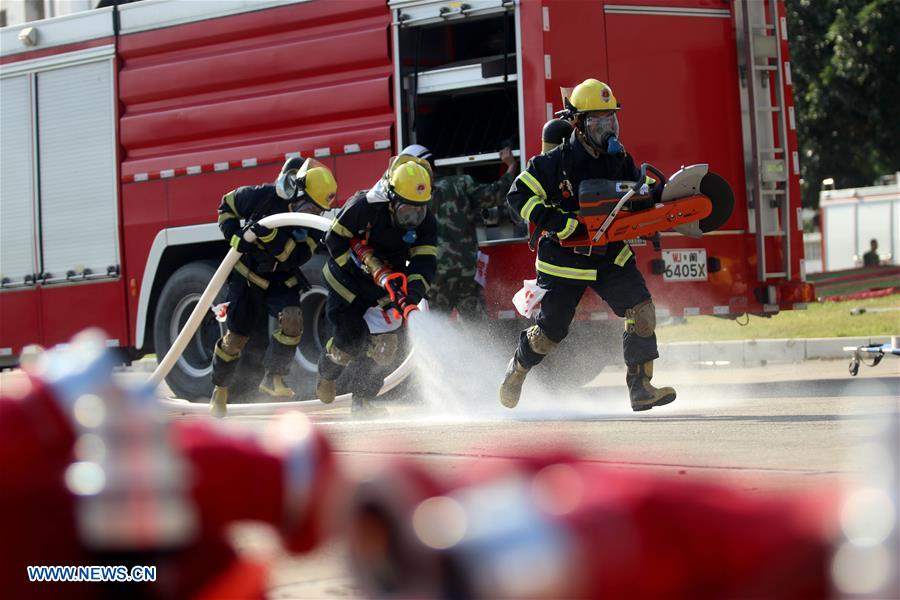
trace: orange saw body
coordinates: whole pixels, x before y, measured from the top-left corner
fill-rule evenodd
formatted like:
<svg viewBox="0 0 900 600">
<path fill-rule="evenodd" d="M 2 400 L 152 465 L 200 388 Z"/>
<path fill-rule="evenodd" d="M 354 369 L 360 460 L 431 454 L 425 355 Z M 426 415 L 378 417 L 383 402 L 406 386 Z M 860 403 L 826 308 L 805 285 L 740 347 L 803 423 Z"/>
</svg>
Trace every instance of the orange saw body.
<svg viewBox="0 0 900 600">
<path fill-rule="evenodd" d="M 604 233 L 594 242 L 592 238 L 610 214 L 608 207 L 605 214 L 590 214 L 585 210 L 592 206 L 600 208 L 603 203 L 616 204 L 615 200 L 586 203 L 581 205 L 581 212 L 578 218 L 587 228 L 588 232 L 585 236 L 567 238 L 559 243 L 564 246 L 602 246 L 615 241 L 620 241 L 642 237 L 700 220 L 710 215 L 712 211 L 712 204 L 709 198 L 701 194 L 697 194 L 668 202 L 654 204 L 651 208 L 634 211 L 623 209 Z"/>
<path fill-rule="evenodd" d="M 708 170 L 707 165 L 692 165 L 681 169 L 666 181 L 657 170 L 648 165 L 642 165 L 642 181 L 648 167 L 662 179 L 656 184 L 662 187 L 651 194 L 637 183 L 602 180 L 585 180 L 579 187 L 579 209 L 576 219 L 587 228 L 587 233 L 560 240 L 561 246 L 572 247 L 603 246 L 613 242 L 651 236 L 661 231 L 672 230 L 694 237 L 719 228 L 728 220 L 733 210 L 734 198 L 730 187 L 724 179 Z"/>
</svg>

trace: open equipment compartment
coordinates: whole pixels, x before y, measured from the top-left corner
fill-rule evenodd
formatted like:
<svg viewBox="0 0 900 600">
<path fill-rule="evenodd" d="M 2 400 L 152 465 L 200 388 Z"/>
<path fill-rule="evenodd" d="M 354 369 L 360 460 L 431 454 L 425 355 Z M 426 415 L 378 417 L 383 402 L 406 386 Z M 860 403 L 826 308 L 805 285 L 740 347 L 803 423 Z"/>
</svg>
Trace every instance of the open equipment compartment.
<svg viewBox="0 0 900 600">
<path fill-rule="evenodd" d="M 503 172 L 498 150 L 508 145 L 520 159 L 521 104 L 518 76 L 516 5 L 502 2 L 480 2 L 473 8 L 457 2 L 400 1 L 390 2 L 394 13 L 394 36 L 397 71 L 395 84 L 398 130 L 398 148 L 413 143 L 425 145 L 434 153 L 437 176 L 464 173 L 481 182 L 494 182 Z M 527 235 L 527 227 L 504 206 L 485 211 L 478 232 L 479 242 L 520 240 Z"/>
</svg>

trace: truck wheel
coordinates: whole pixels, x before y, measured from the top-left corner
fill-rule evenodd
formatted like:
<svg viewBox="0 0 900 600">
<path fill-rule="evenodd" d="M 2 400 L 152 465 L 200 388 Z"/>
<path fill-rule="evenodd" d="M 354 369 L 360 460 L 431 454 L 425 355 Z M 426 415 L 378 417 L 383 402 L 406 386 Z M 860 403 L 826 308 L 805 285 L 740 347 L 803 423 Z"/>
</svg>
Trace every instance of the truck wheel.
<svg viewBox="0 0 900 600">
<path fill-rule="evenodd" d="M 166 354 L 187 320 L 218 266 L 212 261 L 196 261 L 179 268 L 164 285 L 156 307 L 153 330 L 155 351 L 160 359 Z M 190 400 L 208 399 L 212 391 L 211 366 L 214 345 L 224 330 L 208 310 L 199 328 L 166 378 L 167 383 L 177 397 Z M 214 302 L 221 302 L 225 292 L 220 292 Z"/>
</svg>

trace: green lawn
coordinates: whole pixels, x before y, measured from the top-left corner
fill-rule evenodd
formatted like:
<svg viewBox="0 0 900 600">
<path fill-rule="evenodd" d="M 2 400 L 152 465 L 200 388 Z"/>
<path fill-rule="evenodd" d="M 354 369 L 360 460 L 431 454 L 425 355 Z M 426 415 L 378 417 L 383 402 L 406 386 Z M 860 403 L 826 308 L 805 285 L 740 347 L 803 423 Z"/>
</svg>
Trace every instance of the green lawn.
<svg viewBox="0 0 900 600">
<path fill-rule="evenodd" d="M 900 310 L 881 312 L 869 312 L 859 315 L 851 315 L 850 310 L 856 308 L 900 308 L 900 293 L 880 298 L 839 302 L 811 303 L 807 310 L 786 311 L 769 318 L 750 316 L 747 325 L 738 324 L 747 321 L 745 316 L 736 321 L 709 316 L 688 317 L 685 323 L 663 325 L 656 330 L 659 343 L 690 341 L 825 337 L 862 336 L 887 336 L 900 334 Z"/>
</svg>

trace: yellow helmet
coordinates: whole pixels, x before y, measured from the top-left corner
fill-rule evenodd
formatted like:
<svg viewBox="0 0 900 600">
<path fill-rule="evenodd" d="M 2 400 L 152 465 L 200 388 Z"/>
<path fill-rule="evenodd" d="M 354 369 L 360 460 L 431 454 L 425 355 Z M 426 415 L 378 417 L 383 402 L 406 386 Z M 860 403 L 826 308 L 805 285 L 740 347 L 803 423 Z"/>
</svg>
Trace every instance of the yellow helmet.
<svg viewBox="0 0 900 600">
<path fill-rule="evenodd" d="M 331 171 L 323 164 L 313 159 L 307 159 L 296 174 L 296 179 L 303 182 L 303 190 L 316 205 L 323 210 L 329 210 L 336 196 L 337 186 L 335 179 Z"/>
<path fill-rule="evenodd" d="M 402 202 L 414 204 L 425 204 L 431 199 L 432 193 L 431 177 L 429 171 L 416 161 L 408 161 L 393 166 L 389 181 L 389 190 Z"/>
<path fill-rule="evenodd" d="M 620 109 L 616 99 L 611 89 L 607 84 L 591 78 L 584 81 L 573 89 L 570 96 L 566 100 L 567 108 L 573 113 L 577 113 L 593 111 L 616 111 Z"/>
<path fill-rule="evenodd" d="M 393 158 L 388 169 L 388 173 L 391 174 L 401 165 L 406 163 L 413 162 L 425 168 L 429 175 L 429 177 L 433 179 L 433 173 L 431 165 L 428 160 L 408 154 L 402 154 L 401 154 Z"/>
</svg>

